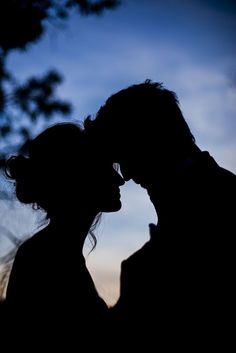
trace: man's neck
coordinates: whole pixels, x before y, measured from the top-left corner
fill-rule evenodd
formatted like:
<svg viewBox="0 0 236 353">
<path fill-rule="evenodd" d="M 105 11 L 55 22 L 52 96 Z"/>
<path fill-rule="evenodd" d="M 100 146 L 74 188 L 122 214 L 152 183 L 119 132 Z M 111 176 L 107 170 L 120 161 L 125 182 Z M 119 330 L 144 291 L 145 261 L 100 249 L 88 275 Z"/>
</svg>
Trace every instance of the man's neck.
<svg viewBox="0 0 236 353">
<path fill-rule="evenodd" d="M 196 169 L 199 163 L 202 153 L 200 149 L 196 146 L 192 155 L 179 160 L 175 165 L 174 162 L 172 168 L 165 169 L 163 173 L 161 171 L 146 187 L 147 191 L 151 201 L 156 211 L 158 218 L 162 217 L 163 219 L 167 216 L 172 214 L 178 212 L 178 208 L 184 203 L 185 194 L 187 196 L 189 191 L 188 188 L 188 184 L 191 178 L 194 178 Z"/>
</svg>

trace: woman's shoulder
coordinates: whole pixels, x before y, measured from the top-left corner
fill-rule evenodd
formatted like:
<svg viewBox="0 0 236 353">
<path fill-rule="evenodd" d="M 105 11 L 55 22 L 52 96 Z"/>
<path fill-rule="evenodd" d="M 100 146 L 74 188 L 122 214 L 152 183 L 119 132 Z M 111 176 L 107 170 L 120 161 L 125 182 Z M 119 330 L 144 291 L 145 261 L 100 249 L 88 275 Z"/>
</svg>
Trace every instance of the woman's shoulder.
<svg viewBox="0 0 236 353">
<path fill-rule="evenodd" d="M 36 254 L 42 251 L 42 249 L 46 249 L 44 245 L 48 236 L 48 232 L 47 228 L 44 228 L 44 229 L 38 232 L 28 239 L 22 244 L 20 246 L 17 252 L 16 257 L 17 258 L 35 258 Z"/>
</svg>

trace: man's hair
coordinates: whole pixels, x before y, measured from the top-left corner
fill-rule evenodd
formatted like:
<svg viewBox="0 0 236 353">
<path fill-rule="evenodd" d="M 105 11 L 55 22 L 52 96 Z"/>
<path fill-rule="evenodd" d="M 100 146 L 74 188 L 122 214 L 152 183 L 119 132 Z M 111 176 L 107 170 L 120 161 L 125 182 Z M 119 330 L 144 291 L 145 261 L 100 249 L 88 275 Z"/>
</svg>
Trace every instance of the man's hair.
<svg viewBox="0 0 236 353">
<path fill-rule="evenodd" d="M 133 85 L 118 92 L 109 97 L 103 106 L 99 110 L 94 120 L 87 118 L 85 121 L 85 129 L 94 130 L 94 135 L 99 136 L 99 143 L 106 143 L 108 149 L 116 144 L 123 145 L 124 149 L 134 144 L 138 147 L 138 144 L 145 148 L 145 145 L 155 148 L 174 149 L 180 153 L 185 153 L 194 145 L 195 140 L 187 124 L 179 107 L 178 99 L 175 93 L 163 87 L 162 83 L 154 82 L 147 80 L 145 82 Z"/>
</svg>

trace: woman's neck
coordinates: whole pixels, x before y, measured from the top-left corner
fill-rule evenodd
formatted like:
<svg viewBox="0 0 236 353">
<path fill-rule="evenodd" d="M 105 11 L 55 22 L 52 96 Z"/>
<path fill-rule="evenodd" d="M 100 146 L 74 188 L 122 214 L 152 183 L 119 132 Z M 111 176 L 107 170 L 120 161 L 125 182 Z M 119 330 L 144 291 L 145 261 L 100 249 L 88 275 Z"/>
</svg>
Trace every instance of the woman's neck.
<svg viewBox="0 0 236 353">
<path fill-rule="evenodd" d="M 55 236 L 59 237 L 62 236 L 64 240 L 71 242 L 72 246 L 75 244 L 77 248 L 79 247 L 82 252 L 84 242 L 87 236 L 95 218 L 96 214 L 90 215 L 79 212 L 75 215 L 67 212 L 61 213 L 57 215 L 52 215 L 50 218 L 50 222 L 49 226 L 57 235 Z"/>
</svg>

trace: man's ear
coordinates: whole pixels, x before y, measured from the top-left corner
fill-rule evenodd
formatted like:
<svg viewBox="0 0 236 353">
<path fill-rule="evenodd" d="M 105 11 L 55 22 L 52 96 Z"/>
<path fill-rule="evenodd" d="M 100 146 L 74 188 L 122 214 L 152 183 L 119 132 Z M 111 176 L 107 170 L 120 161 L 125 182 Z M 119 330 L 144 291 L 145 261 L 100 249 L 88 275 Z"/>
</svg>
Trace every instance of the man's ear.
<svg viewBox="0 0 236 353">
<path fill-rule="evenodd" d="M 191 174 L 195 163 L 193 159 L 189 158 L 185 158 L 177 163 L 175 167 L 175 174 L 181 177 L 188 176 Z"/>
</svg>

